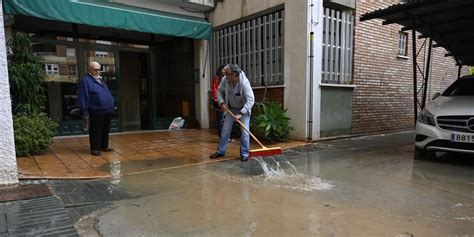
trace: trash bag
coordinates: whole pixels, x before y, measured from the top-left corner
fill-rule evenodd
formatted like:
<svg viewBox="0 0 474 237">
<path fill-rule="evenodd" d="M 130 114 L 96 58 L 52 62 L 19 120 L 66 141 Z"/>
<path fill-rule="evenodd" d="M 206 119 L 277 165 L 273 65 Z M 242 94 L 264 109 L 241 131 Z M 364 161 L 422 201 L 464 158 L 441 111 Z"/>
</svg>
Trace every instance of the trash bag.
<svg viewBox="0 0 474 237">
<path fill-rule="evenodd" d="M 169 130 L 180 130 L 184 125 L 185 119 L 184 119 L 181 117 L 176 117 L 178 118 L 174 118 L 169 127 Z"/>
</svg>

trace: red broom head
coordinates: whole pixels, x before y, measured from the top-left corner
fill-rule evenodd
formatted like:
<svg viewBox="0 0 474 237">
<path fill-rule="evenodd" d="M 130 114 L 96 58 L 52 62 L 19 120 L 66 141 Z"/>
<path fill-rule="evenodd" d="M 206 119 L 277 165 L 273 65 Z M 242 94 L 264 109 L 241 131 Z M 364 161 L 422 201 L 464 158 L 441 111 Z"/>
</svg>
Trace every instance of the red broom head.
<svg viewBox="0 0 474 237">
<path fill-rule="evenodd" d="M 283 151 L 281 147 L 276 147 L 272 148 L 266 148 L 251 150 L 249 156 L 250 157 L 266 156 L 270 156 L 283 154 Z"/>
</svg>

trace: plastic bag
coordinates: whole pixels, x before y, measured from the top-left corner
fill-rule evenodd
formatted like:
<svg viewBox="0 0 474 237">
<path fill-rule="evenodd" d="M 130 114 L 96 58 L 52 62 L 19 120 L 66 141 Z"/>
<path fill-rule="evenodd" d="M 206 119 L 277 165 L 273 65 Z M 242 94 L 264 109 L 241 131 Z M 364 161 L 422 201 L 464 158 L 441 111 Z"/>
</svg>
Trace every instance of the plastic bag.
<svg viewBox="0 0 474 237">
<path fill-rule="evenodd" d="M 178 118 L 174 118 L 169 127 L 169 130 L 180 130 L 184 125 L 185 119 L 184 119 L 181 117 L 176 117 Z"/>
</svg>

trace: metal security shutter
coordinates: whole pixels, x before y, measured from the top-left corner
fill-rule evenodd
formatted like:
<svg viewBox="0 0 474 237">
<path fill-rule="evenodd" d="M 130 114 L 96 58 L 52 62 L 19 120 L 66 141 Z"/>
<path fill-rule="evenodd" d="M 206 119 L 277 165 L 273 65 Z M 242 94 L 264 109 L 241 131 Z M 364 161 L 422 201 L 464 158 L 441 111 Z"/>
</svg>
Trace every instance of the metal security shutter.
<svg viewBox="0 0 474 237">
<path fill-rule="evenodd" d="M 323 53 L 322 72 L 322 83 L 343 84 L 350 84 L 352 79 L 353 44 L 353 26 L 354 18 L 351 12 L 343 12 L 328 8 L 324 8 L 323 23 L 323 42 L 322 49 Z"/>
<path fill-rule="evenodd" d="M 214 74 L 219 66 L 225 64 L 238 64 L 244 71 L 253 86 L 276 85 L 283 85 L 283 40 L 284 36 L 283 23 L 284 10 L 280 10 L 275 12 L 218 30 L 214 31 L 211 40 L 210 48 L 211 56 L 211 75 Z"/>
</svg>

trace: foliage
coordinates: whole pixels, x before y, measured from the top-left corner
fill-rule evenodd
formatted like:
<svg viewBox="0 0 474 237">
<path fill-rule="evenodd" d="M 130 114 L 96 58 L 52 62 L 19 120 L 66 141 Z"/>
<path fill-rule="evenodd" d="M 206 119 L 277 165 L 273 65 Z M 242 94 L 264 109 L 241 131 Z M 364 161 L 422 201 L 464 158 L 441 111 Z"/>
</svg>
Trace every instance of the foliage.
<svg viewBox="0 0 474 237">
<path fill-rule="evenodd" d="M 468 67 L 469 71 L 469 75 L 474 75 L 474 66 L 470 66 Z"/>
<path fill-rule="evenodd" d="M 284 140 L 288 139 L 289 133 L 294 129 L 289 124 L 290 118 L 286 116 L 287 109 L 284 109 L 280 103 L 273 101 L 269 102 L 265 102 L 257 103 L 258 115 L 253 119 L 254 126 L 257 130 L 257 134 L 267 140 L 274 141 L 280 140 Z"/>
<path fill-rule="evenodd" d="M 16 154 L 18 156 L 22 156 L 38 154 L 47 149 L 52 142 L 52 140 L 54 133 L 58 126 L 56 122 L 52 121 L 46 114 L 42 113 L 29 115 L 25 113 L 20 113 L 13 116 L 14 131 Z"/>
<path fill-rule="evenodd" d="M 46 75 L 43 64 L 42 58 L 33 55 L 30 41 L 27 34 L 19 32 L 13 35 L 12 39 L 8 41 L 8 67 L 10 90 L 12 100 L 13 122 L 16 152 L 17 156 L 21 156 L 38 154 L 46 150 L 51 143 L 54 133 L 58 126 L 58 124 L 50 119 L 46 114 L 42 113 L 45 107 L 46 99 L 46 93 L 44 81 Z"/>
<path fill-rule="evenodd" d="M 45 72 L 42 58 L 33 55 L 30 41 L 27 34 L 18 32 L 13 35 L 12 39 L 7 42 L 8 49 L 8 69 L 10 86 L 10 90 L 12 101 L 12 109 L 14 114 L 21 113 L 33 114 L 42 112 L 46 101 L 44 82 Z"/>
</svg>

